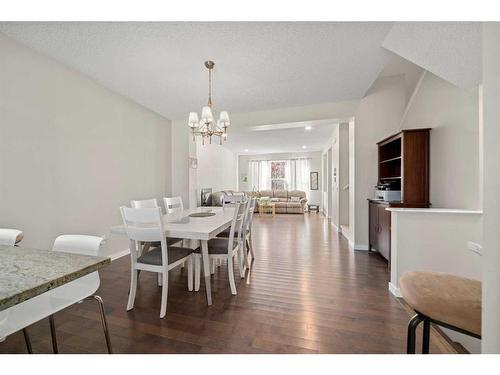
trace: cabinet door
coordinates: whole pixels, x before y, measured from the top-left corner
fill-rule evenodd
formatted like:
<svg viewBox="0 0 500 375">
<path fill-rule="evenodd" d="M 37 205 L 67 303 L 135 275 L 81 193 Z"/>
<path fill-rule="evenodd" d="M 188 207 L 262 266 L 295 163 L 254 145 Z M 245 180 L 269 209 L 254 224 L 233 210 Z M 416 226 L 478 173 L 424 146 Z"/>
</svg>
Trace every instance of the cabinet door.
<svg viewBox="0 0 500 375">
<path fill-rule="evenodd" d="M 370 202 L 369 205 L 369 244 L 373 249 L 377 249 L 378 247 L 378 234 L 379 236 L 378 229 L 378 220 L 379 222 L 378 215 L 378 204 L 377 204 Z"/>
<path fill-rule="evenodd" d="M 383 205 L 379 205 L 378 210 L 378 222 L 379 226 L 378 231 L 378 247 L 376 248 L 381 255 L 388 260 L 390 256 L 390 235 L 391 219 L 390 212 L 386 210 L 387 206 Z"/>
</svg>

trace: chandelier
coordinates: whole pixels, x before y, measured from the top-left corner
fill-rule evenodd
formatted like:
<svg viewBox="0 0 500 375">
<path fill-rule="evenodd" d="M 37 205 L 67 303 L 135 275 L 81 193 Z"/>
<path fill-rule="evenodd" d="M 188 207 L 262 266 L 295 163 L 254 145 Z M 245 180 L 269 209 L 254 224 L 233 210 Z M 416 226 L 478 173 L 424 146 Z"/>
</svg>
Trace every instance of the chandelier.
<svg viewBox="0 0 500 375">
<path fill-rule="evenodd" d="M 215 122 L 212 110 L 212 71 L 215 65 L 214 61 L 206 61 L 204 64 L 209 73 L 208 98 L 208 104 L 202 108 L 201 115 L 201 119 L 199 119 L 197 112 L 190 112 L 189 117 L 188 124 L 191 129 L 193 137 L 193 142 L 195 139 L 195 135 L 202 135 L 202 144 L 205 145 L 205 139 L 208 139 L 210 144 L 212 143 L 212 136 L 218 136 L 221 144 L 223 140 L 227 140 L 227 129 L 230 124 L 228 113 L 227 111 L 220 111 L 219 119 Z"/>
</svg>

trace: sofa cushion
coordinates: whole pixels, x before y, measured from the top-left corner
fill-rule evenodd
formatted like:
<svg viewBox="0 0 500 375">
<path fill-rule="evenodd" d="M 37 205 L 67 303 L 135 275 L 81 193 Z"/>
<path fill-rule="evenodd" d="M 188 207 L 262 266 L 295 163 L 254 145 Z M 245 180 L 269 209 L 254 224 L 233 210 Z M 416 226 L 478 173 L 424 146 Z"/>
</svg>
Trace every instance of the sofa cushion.
<svg viewBox="0 0 500 375">
<path fill-rule="evenodd" d="M 288 202 L 286 203 L 287 207 L 294 208 L 302 208 L 302 206 L 300 202 Z"/>
<path fill-rule="evenodd" d="M 260 193 L 260 197 L 268 197 L 272 198 L 273 196 L 273 191 L 271 190 L 261 190 Z"/>
<path fill-rule="evenodd" d="M 287 202 L 275 202 L 275 207 L 278 208 L 285 208 L 287 207 L 289 203 Z"/>
<path fill-rule="evenodd" d="M 306 193 L 304 191 L 296 190 L 291 190 L 293 191 L 289 191 L 288 194 L 289 197 L 293 197 L 306 198 Z"/>
<path fill-rule="evenodd" d="M 273 193 L 273 197 L 281 199 L 279 200 L 281 201 L 287 201 L 288 199 L 288 191 L 284 190 L 275 190 Z"/>
</svg>

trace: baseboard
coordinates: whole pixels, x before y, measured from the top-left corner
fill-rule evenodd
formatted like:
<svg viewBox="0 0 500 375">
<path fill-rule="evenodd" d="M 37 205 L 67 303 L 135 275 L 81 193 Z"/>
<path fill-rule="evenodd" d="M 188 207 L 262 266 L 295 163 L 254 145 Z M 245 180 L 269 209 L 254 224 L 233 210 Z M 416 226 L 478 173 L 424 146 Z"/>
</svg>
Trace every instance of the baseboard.
<svg viewBox="0 0 500 375">
<path fill-rule="evenodd" d="M 130 249 L 126 249 L 124 250 L 115 252 L 108 256 L 112 259 L 110 260 L 113 261 L 125 256 L 129 255 L 130 253 Z"/>
<path fill-rule="evenodd" d="M 331 223 L 331 224 L 337 232 L 341 232 L 341 231 L 337 225 L 332 222 Z"/>
<path fill-rule="evenodd" d="M 370 250 L 369 249 L 368 245 L 356 244 L 354 246 L 354 250 L 366 251 Z"/>
<path fill-rule="evenodd" d="M 398 288 L 391 282 L 388 283 L 388 288 L 391 293 L 396 297 L 398 298 L 402 298 L 401 292 L 400 292 L 399 288 Z"/>
</svg>

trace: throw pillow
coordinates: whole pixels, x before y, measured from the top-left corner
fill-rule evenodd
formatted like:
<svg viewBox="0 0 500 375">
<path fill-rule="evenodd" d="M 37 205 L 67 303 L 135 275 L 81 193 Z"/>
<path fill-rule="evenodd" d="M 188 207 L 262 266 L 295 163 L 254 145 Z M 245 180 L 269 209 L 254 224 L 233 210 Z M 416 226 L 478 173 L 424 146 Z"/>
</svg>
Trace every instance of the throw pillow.
<svg viewBox="0 0 500 375">
<path fill-rule="evenodd" d="M 298 197 L 292 197 L 290 198 L 291 202 L 300 202 L 300 199 L 302 198 Z"/>
</svg>

